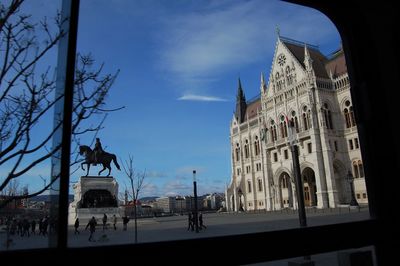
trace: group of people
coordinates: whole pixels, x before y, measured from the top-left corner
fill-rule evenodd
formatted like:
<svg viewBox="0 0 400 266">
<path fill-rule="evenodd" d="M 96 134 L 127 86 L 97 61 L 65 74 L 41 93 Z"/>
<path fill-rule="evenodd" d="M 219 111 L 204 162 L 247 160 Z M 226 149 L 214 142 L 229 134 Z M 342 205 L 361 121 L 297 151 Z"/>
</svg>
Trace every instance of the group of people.
<svg viewBox="0 0 400 266">
<path fill-rule="evenodd" d="M 196 222 L 196 216 L 194 212 L 189 212 L 188 215 L 188 226 L 187 230 L 190 231 L 188 230 L 194 231 Z M 198 215 L 198 229 L 200 230 L 208 228 L 204 225 L 203 219 L 203 216 L 201 212 Z"/>
<path fill-rule="evenodd" d="M 26 236 L 27 238 L 31 235 L 36 235 L 37 233 L 40 235 L 47 236 L 50 224 L 50 220 L 48 216 L 44 216 L 44 217 L 40 219 L 30 218 L 26 217 L 22 218 L 9 217 L 5 219 L 6 228 L 11 235 L 18 235 L 22 237 Z"/>
<path fill-rule="evenodd" d="M 94 241 L 93 239 L 93 235 L 96 229 L 97 223 L 96 217 L 92 216 L 85 228 L 86 231 L 89 228 L 90 233 L 88 241 Z M 104 212 L 102 220 L 103 231 L 107 230 L 107 225 L 108 217 Z M 75 234 L 80 234 L 79 229 L 80 223 L 79 218 L 76 218 L 74 225 L 75 230 L 74 233 Z M 116 230 L 117 230 L 117 218 L 115 214 L 114 214 L 112 218 L 113 225 L 113 229 Z M 126 230 L 125 228 L 125 224 L 124 226 L 124 230 Z"/>
</svg>

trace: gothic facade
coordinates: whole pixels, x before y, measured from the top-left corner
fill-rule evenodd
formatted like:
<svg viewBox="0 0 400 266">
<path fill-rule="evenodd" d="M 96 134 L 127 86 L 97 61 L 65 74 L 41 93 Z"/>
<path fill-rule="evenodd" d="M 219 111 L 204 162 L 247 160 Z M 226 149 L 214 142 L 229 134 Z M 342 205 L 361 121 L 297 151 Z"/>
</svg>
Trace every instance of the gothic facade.
<svg viewBox="0 0 400 266">
<path fill-rule="evenodd" d="M 297 208 L 297 199 L 294 178 L 292 156 L 289 141 L 293 139 L 298 147 L 300 168 L 303 184 L 305 207 L 332 208 L 348 204 L 351 199 L 351 187 L 359 204 L 367 204 L 368 200 L 356 122 L 352 106 L 349 81 L 344 54 L 341 49 L 329 56 L 323 55 L 317 47 L 283 37 L 278 36 L 268 82 L 261 73 L 260 96 L 254 100 L 247 101 L 239 78 L 235 113 L 230 125 L 231 161 L 232 174 L 230 183 L 226 191 L 227 211 L 236 211 L 277 210 L 285 208 Z M 289 128 L 288 123 L 294 126 Z"/>
</svg>

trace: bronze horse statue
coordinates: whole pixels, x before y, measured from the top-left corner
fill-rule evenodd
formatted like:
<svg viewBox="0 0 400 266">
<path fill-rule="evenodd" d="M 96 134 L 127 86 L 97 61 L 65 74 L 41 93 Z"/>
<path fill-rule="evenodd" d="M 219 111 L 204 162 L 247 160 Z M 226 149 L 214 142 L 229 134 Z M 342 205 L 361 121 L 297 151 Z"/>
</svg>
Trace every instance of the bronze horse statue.
<svg viewBox="0 0 400 266">
<path fill-rule="evenodd" d="M 79 145 L 79 154 L 85 156 L 85 161 L 81 163 L 81 166 L 83 170 L 85 170 L 83 166 L 86 163 L 88 167 L 86 176 L 88 176 L 91 163 L 92 164 L 96 164 L 98 163 L 103 165 L 103 169 L 97 174 L 100 175 L 107 168 L 109 171 L 107 176 L 109 176 L 111 172 L 111 161 L 113 161 L 119 171 L 120 167 L 117 161 L 116 155 L 111 153 L 103 152 L 98 157 L 98 161 L 95 161 L 95 153 L 90 147 L 85 145 L 81 145 L 80 147 Z"/>
</svg>

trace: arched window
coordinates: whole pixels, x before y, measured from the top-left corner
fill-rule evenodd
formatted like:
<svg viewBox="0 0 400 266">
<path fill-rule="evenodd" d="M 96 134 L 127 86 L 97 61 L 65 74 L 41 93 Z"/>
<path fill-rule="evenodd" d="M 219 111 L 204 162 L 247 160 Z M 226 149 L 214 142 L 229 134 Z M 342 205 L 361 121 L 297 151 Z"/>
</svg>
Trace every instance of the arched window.
<svg viewBox="0 0 400 266">
<path fill-rule="evenodd" d="M 249 150 L 249 144 L 247 139 L 245 142 L 245 158 L 249 158 L 250 155 Z"/>
<path fill-rule="evenodd" d="M 275 141 L 277 140 L 277 136 L 276 127 L 274 120 L 271 120 L 270 124 L 272 125 L 270 127 L 271 141 Z"/>
<path fill-rule="evenodd" d="M 363 178 L 364 176 L 363 164 L 362 163 L 360 159 L 358 162 L 358 165 L 360 178 Z"/>
<path fill-rule="evenodd" d="M 236 144 L 235 153 L 236 157 L 236 161 L 239 161 L 240 159 L 240 148 L 238 143 Z"/>
<path fill-rule="evenodd" d="M 291 73 L 291 70 L 289 66 L 288 67 L 287 65 L 286 70 L 287 84 L 290 85 L 293 83 L 293 77 Z"/>
<path fill-rule="evenodd" d="M 354 113 L 353 108 L 351 105 L 350 101 L 346 101 L 345 103 L 344 114 L 345 118 L 346 128 L 350 128 L 356 126 L 356 122 Z"/>
<path fill-rule="evenodd" d="M 299 124 L 297 116 L 295 118 L 294 116 L 294 120 L 296 131 L 296 133 L 299 133 Z"/>
<path fill-rule="evenodd" d="M 350 116 L 349 112 L 347 108 L 344 109 L 344 114 L 345 118 L 346 128 L 350 128 L 351 126 Z"/>
<path fill-rule="evenodd" d="M 248 193 L 251 193 L 252 192 L 251 185 L 251 181 L 249 180 L 247 181 Z"/>
<path fill-rule="evenodd" d="M 281 137 L 283 138 L 287 137 L 287 124 L 285 120 L 284 116 L 281 116 L 280 129 Z"/>
<path fill-rule="evenodd" d="M 281 88 L 281 83 L 279 79 L 280 79 L 279 71 L 278 73 L 277 71 L 275 77 L 277 88 L 278 92 Z"/>
<path fill-rule="evenodd" d="M 354 113 L 352 105 L 349 109 L 350 117 L 351 125 L 352 127 L 356 126 L 356 122 Z"/>
<path fill-rule="evenodd" d="M 289 186 L 289 178 L 287 174 L 285 174 L 282 176 L 281 183 L 281 187 L 284 188 L 288 188 Z"/>
<path fill-rule="evenodd" d="M 298 119 L 296 115 L 296 112 L 294 111 L 293 110 L 291 114 L 292 116 L 292 121 L 294 121 L 294 126 L 296 130 L 296 133 L 299 133 L 299 126 Z"/>
<path fill-rule="evenodd" d="M 254 146 L 255 152 L 255 156 L 258 156 L 260 153 L 260 143 L 257 135 L 255 138 Z"/>
<path fill-rule="evenodd" d="M 307 106 L 304 106 L 303 109 L 303 114 L 302 114 L 304 130 L 307 130 L 311 128 L 311 113 L 309 109 L 308 110 Z"/>
<path fill-rule="evenodd" d="M 332 117 L 331 112 L 327 103 L 326 102 L 323 106 L 322 110 L 323 112 L 324 117 L 325 125 L 327 129 L 333 129 Z"/>
<path fill-rule="evenodd" d="M 258 190 L 259 192 L 263 191 L 262 186 L 262 180 L 260 177 L 258 180 Z"/>
<path fill-rule="evenodd" d="M 359 174 L 358 165 L 356 161 L 354 161 L 353 164 L 353 172 L 354 178 L 358 178 L 359 176 Z"/>
<path fill-rule="evenodd" d="M 362 178 L 364 177 L 364 173 L 362 161 L 360 160 L 356 160 L 358 161 L 353 161 L 353 166 L 354 178 Z"/>
</svg>

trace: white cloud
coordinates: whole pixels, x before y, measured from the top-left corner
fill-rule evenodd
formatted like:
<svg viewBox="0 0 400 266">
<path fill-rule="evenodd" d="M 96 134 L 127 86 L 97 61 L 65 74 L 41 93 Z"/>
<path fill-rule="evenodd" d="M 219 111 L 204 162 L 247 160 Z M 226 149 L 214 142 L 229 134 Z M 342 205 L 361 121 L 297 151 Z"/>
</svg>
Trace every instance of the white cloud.
<svg viewBox="0 0 400 266">
<path fill-rule="evenodd" d="M 191 190 L 192 189 L 190 185 L 185 182 L 183 182 L 180 180 L 171 180 L 164 185 L 162 191 L 163 189 L 162 195 L 169 196 L 183 195 L 187 195 Z"/>
<path fill-rule="evenodd" d="M 338 36 L 337 32 L 332 23 L 320 13 L 308 8 L 286 3 L 271 1 L 254 0 L 256 1 L 237 1 L 218 5 L 213 1 L 203 4 L 201 9 L 175 14 L 173 18 L 168 16 L 161 20 L 160 31 L 157 40 L 160 45 L 160 66 L 169 73 L 172 81 L 176 82 L 178 88 L 190 85 L 192 89 L 191 94 L 207 94 L 210 83 L 219 79 L 222 75 L 233 71 L 237 73 L 252 63 L 265 62 L 265 68 L 270 69 L 266 58 L 273 53 L 276 39 L 276 27 L 279 26 L 281 35 L 302 41 L 319 44 L 332 41 L 332 36 Z"/>
<path fill-rule="evenodd" d="M 219 98 L 221 97 L 211 96 L 201 95 L 189 94 L 185 94 L 177 99 L 177 100 L 190 101 L 202 101 L 211 102 L 209 101 L 216 102 L 221 102 L 228 101 L 227 99 Z"/>
</svg>

